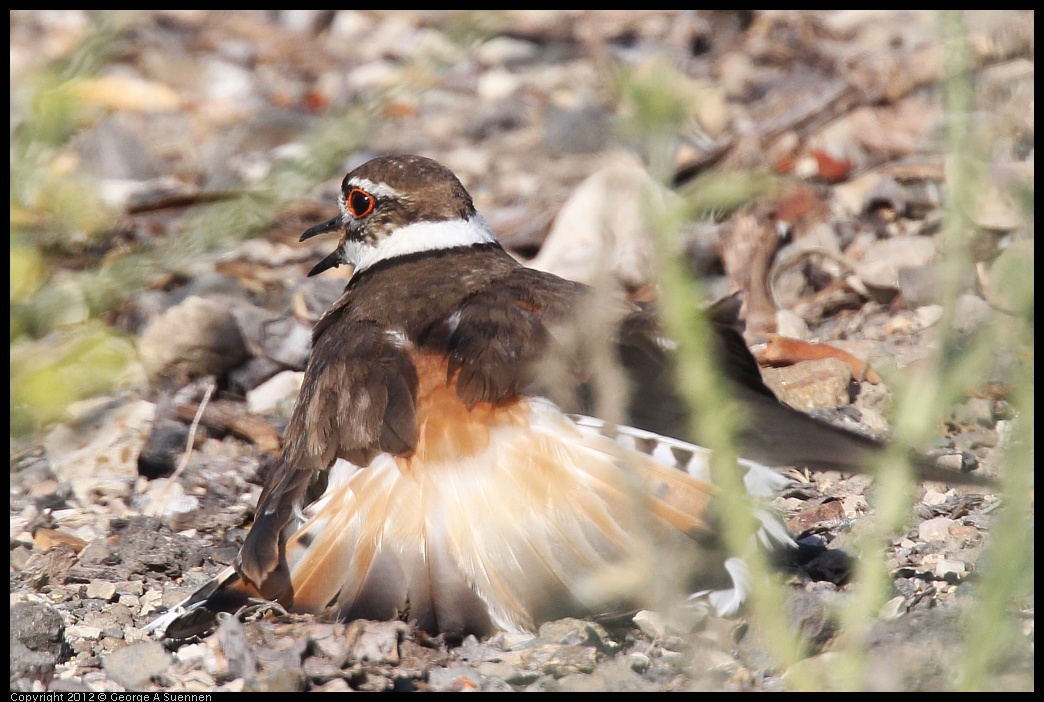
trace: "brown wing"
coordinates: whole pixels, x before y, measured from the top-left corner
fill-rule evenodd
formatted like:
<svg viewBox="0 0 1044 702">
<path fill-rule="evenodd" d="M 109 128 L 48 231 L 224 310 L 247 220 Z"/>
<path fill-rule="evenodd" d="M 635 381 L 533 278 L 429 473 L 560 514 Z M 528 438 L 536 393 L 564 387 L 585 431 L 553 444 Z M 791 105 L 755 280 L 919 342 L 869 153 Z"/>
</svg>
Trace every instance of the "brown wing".
<svg viewBox="0 0 1044 702">
<path fill-rule="evenodd" d="M 374 323 L 356 322 L 343 317 L 325 326 L 316 340 L 303 385 L 286 433 L 283 451 L 263 490 L 252 529 L 246 539 L 240 555 L 240 571 L 268 596 L 272 596 L 264 583 L 280 565 L 280 532 L 304 500 L 319 471 L 327 469 L 338 457 L 365 467 L 376 453 L 383 451 L 396 455 L 412 452 L 418 438 L 415 405 L 418 382 L 417 373 L 402 340 Z"/>
<path fill-rule="evenodd" d="M 759 367 L 744 340 L 739 312 L 742 301 L 737 294 L 719 300 L 707 310 L 716 364 L 730 391 L 741 406 L 745 423 L 737 435 L 741 456 L 772 466 L 790 465 L 820 469 L 865 470 L 870 459 L 882 450 L 883 444 L 874 439 L 826 423 L 781 403 L 763 381 Z M 654 343 L 657 336 L 655 312 L 651 306 L 643 306 L 623 321 L 619 341 L 621 359 L 633 386 L 628 420 L 636 427 L 699 444 L 701 439 L 692 435 L 691 411 L 678 395 L 674 354 L 666 345 Z"/>
<path fill-rule="evenodd" d="M 542 362 L 551 350 L 551 333 L 548 326 L 567 319 L 586 289 L 581 285 L 533 270 L 519 267 L 490 285 L 470 295 L 448 321 L 449 333 L 446 343 L 449 379 L 456 375 L 456 389 L 462 400 L 470 406 L 483 401 L 498 404 L 530 389 L 538 381 Z"/>
</svg>

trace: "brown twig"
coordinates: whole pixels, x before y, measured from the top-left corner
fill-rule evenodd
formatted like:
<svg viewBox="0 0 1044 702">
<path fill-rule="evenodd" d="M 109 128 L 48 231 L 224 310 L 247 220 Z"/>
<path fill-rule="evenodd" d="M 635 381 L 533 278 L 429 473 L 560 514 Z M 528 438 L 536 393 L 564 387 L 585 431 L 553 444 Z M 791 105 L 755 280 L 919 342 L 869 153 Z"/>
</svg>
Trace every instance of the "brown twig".
<svg viewBox="0 0 1044 702">
<path fill-rule="evenodd" d="M 176 484 L 181 475 L 184 471 L 189 461 L 200 421 L 216 385 L 213 379 L 208 385 L 191 424 L 186 443 L 186 449 L 178 465 L 159 494 L 149 505 L 145 511 L 148 516 L 157 517 L 161 516 L 165 509 L 167 501 L 167 497 L 172 485 Z"/>
<path fill-rule="evenodd" d="M 228 401 L 215 401 L 208 406 L 200 421 L 209 429 L 218 433 L 230 433 L 253 443 L 262 453 L 269 454 L 277 453 L 281 446 L 281 439 L 278 431 L 262 418 L 243 412 L 241 406 Z M 199 406 L 192 404 L 178 405 L 174 414 L 180 421 L 188 421 L 199 412 Z"/>
</svg>

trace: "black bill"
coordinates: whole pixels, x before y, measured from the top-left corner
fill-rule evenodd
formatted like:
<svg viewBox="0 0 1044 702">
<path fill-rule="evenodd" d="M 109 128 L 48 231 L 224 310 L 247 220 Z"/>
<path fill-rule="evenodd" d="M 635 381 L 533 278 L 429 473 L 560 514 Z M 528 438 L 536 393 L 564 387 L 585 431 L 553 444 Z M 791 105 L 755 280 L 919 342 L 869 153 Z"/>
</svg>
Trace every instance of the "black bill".
<svg viewBox="0 0 1044 702">
<path fill-rule="evenodd" d="M 315 236 L 340 230 L 341 228 L 341 222 L 340 215 L 326 222 L 314 226 L 306 230 L 298 240 L 302 242 Z"/>
</svg>

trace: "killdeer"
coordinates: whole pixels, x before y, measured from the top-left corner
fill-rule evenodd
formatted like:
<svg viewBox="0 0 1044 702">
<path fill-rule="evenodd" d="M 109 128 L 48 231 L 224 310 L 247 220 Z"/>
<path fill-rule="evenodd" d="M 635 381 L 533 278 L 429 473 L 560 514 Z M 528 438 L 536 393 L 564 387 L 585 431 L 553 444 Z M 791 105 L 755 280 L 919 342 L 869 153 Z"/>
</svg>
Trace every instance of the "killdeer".
<svg viewBox="0 0 1044 702">
<path fill-rule="evenodd" d="M 503 250 L 456 176 L 436 161 L 416 156 L 377 157 L 353 170 L 343 180 L 337 216 L 304 232 L 302 239 L 339 231 L 339 245 L 309 275 L 347 263 L 355 268 L 342 296 L 314 327 L 312 354 L 277 464 L 265 484 L 253 523 L 235 563 L 163 622 L 168 631 L 192 629 L 210 610 L 234 607 L 248 596 L 276 600 L 288 609 L 350 618 L 409 619 L 428 631 L 483 634 L 494 630 L 534 630 L 543 620 L 645 606 L 649 588 L 621 585 L 647 562 L 652 544 L 660 562 L 678 565 L 689 591 L 706 593 L 721 614 L 736 610 L 745 595 L 744 566 L 721 553 L 715 534 L 706 450 L 685 441 L 685 407 L 672 393 L 670 347 L 658 340 L 651 310 L 622 302 L 613 340 L 621 365 L 635 376 L 628 408 L 631 426 L 617 426 L 583 414 L 590 405 L 565 406 L 541 369 L 547 357 L 563 352 L 564 329 L 577 323 L 576 312 L 598 300 L 590 288 L 526 267 Z M 871 439 L 827 425 L 781 404 L 762 381 L 756 364 L 733 323 L 736 309 L 724 306 L 713 312 L 717 356 L 752 418 L 741 445 L 752 461 L 741 461 L 751 493 L 771 493 L 787 480 L 760 464 L 855 468 L 881 447 Z M 793 543 L 779 521 L 762 514 L 761 540 L 786 546 Z M 582 358 L 563 363 L 582 401 L 588 377 Z"/>
</svg>

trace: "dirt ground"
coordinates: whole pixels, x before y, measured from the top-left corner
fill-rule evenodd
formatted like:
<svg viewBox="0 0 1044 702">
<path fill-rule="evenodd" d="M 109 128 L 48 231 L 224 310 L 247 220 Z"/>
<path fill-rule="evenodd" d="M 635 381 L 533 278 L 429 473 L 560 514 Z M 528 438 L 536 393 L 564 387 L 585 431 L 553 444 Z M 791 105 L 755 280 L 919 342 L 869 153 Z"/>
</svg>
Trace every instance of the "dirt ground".
<svg viewBox="0 0 1044 702">
<path fill-rule="evenodd" d="M 953 77 L 949 17 L 926 11 L 388 11 L 139 11 L 114 13 L 11 11 L 12 218 L 11 688 L 22 691 L 462 690 L 601 691 L 1034 688 L 1032 452 L 1033 12 L 987 11 L 962 15 L 968 83 Z M 772 502 L 803 549 L 776 565 L 788 622 L 805 640 L 806 651 L 789 659 L 749 612 L 726 619 L 688 610 L 549 622 L 532 635 L 447 640 L 415 630 L 408 622 L 334 622 L 260 605 L 200 640 L 157 641 L 142 627 L 234 561 L 308 360 L 310 327 L 342 291 L 348 270 L 306 278 L 329 242 L 297 243 L 301 231 L 334 215 L 341 177 L 374 155 L 401 152 L 429 155 L 455 171 L 508 251 L 536 266 L 585 282 L 609 280 L 637 300 L 660 295 L 654 242 L 640 211 L 647 182 L 686 214 L 668 255 L 683 259 L 711 297 L 744 291 L 747 338 L 768 383 L 787 403 L 878 437 L 904 433 L 922 392 L 932 449 L 944 466 L 995 479 L 995 487 L 927 482 L 883 498 L 873 476 L 804 471 Z M 882 515 L 881 499 L 899 500 L 909 508 L 877 546 L 888 590 L 857 625 L 844 618 L 860 606 L 862 546 Z M 918 384 L 941 357 L 951 363 L 953 392 Z M 994 612 L 1004 613 L 988 633 L 981 623 Z M 952 230 L 967 244 L 953 254 Z"/>
</svg>

